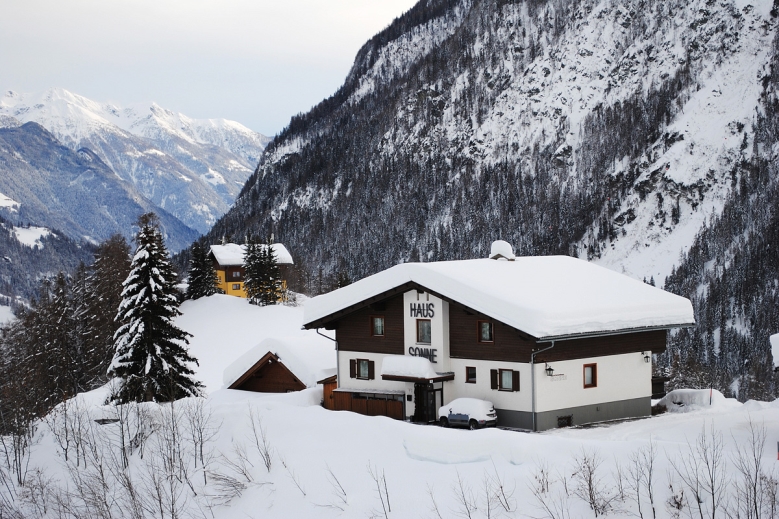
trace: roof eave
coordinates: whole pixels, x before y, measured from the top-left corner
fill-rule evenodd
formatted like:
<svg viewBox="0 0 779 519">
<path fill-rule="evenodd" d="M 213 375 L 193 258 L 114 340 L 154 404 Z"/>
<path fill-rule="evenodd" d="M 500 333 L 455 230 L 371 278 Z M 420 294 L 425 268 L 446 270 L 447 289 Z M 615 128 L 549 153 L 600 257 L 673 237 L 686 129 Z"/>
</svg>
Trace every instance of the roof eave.
<svg viewBox="0 0 779 519">
<path fill-rule="evenodd" d="M 626 328 L 604 331 L 596 331 L 584 333 L 568 334 L 552 336 L 541 336 L 537 338 L 537 342 L 542 343 L 588 338 L 592 338 L 619 335 L 630 333 L 635 333 L 657 331 L 674 329 L 679 328 L 688 328 L 696 326 L 696 323 L 691 323 L 672 324 L 664 325 Z"/>
</svg>

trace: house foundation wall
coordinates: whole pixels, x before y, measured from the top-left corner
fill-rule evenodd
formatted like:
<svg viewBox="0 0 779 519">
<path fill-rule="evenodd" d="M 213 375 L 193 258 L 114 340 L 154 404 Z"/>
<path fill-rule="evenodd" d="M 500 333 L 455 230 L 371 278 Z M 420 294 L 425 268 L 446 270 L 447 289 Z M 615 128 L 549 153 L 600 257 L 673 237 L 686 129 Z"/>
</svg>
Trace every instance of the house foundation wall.
<svg viewBox="0 0 779 519">
<path fill-rule="evenodd" d="M 557 428 L 559 418 L 570 417 L 570 425 L 580 425 L 597 422 L 619 419 L 651 416 L 651 396 L 637 398 L 554 410 L 538 413 L 536 417 L 536 425 L 538 431 Z M 499 425 L 503 425 L 500 420 L 500 412 L 498 412 L 499 420 Z"/>
</svg>

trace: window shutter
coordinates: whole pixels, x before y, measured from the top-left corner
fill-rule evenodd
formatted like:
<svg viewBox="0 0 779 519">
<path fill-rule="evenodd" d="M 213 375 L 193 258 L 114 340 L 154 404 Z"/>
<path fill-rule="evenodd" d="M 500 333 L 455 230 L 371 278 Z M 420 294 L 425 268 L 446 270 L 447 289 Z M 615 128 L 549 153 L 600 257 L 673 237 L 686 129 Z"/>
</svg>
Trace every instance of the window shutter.
<svg viewBox="0 0 779 519">
<path fill-rule="evenodd" d="M 368 364 L 368 378 L 369 380 L 373 380 L 375 376 L 375 374 L 374 361 L 369 361 Z"/>
<path fill-rule="evenodd" d="M 491 389 L 496 390 L 498 389 L 498 370 L 494 369 L 491 369 L 490 371 Z"/>
<path fill-rule="evenodd" d="M 350 367 L 350 378 L 356 378 L 356 359 L 350 359 L 349 363 Z"/>
<path fill-rule="evenodd" d="M 515 393 L 519 391 L 519 371 L 513 371 L 512 374 L 512 389 Z"/>
</svg>

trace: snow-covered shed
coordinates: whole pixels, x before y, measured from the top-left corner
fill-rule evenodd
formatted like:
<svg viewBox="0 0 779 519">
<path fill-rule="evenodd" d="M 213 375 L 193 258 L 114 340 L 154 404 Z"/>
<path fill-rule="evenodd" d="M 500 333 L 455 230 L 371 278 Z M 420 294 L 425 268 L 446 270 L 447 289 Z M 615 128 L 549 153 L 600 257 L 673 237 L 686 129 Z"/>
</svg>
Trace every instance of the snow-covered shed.
<svg viewBox="0 0 779 519">
<path fill-rule="evenodd" d="M 509 245 L 503 242 L 493 249 L 490 259 L 401 264 L 337 290 L 309 300 L 305 306 L 304 327 L 334 329 L 338 350 L 338 392 L 357 398 L 393 399 L 404 402 L 404 416 L 421 421 L 434 421 L 436 407 L 456 397 L 476 397 L 494 402 L 501 425 L 538 430 L 564 425 L 650 414 L 652 354 L 664 351 L 667 330 L 695 324 L 691 302 L 686 299 L 582 260 L 564 256 L 515 257 Z M 410 367 L 401 357 L 426 357 L 436 375 L 399 377 L 388 373 L 384 365 Z"/>
<path fill-rule="evenodd" d="M 240 297 L 247 297 L 244 287 L 245 270 L 244 261 L 246 245 L 231 243 L 217 245 L 211 245 L 209 254 L 218 278 L 218 286 L 225 294 Z M 286 289 L 287 281 L 289 277 L 291 268 L 294 264 L 292 257 L 287 248 L 282 243 L 272 243 L 271 247 L 279 265 L 282 278 L 282 288 Z M 267 247 L 265 244 L 260 247 Z"/>
<path fill-rule="evenodd" d="M 336 371 L 336 356 L 331 342 L 317 335 L 302 335 L 289 337 L 266 339 L 240 357 L 226 368 L 223 375 L 224 387 L 230 389 L 238 389 L 259 392 L 283 392 L 296 391 L 316 386 L 317 381 L 334 375 Z"/>
</svg>

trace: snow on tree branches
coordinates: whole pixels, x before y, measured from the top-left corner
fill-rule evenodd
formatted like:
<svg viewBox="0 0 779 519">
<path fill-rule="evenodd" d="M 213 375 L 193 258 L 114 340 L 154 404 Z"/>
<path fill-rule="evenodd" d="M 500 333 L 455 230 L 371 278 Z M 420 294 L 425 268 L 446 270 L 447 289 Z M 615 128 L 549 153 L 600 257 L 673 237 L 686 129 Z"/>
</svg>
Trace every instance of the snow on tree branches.
<svg viewBox="0 0 779 519">
<path fill-rule="evenodd" d="M 115 335 L 115 353 L 107 374 L 122 379 L 122 386 L 114 398 L 120 402 L 137 401 L 169 401 L 188 396 L 201 395 L 202 384 L 191 377 L 194 373 L 189 364 L 198 362 L 188 352 L 186 348 L 190 334 L 176 327 L 171 321 L 180 314 L 176 294 L 174 273 L 159 228 L 159 221 L 153 212 L 140 216 L 138 223 L 140 228 L 135 239 L 137 246 L 130 273 L 123 284 L 122 299 L 116 318 L 121 324 Z"/>
<path fill-rule="evenodd" d="M 208 251 L 206 246 L 198 240 L 193 245 L 191 251 L 191 260 L 189 272 L 189 285 L 187 291 L 187 297 L 190 299 L 196 299 L 209 296 L 219 292 L 218 285 L 218 279 L 212 263 L 208 256 Z"/>
<path fill-rule="evenodd" d="M 265 244 L 260 244 L 256 239 L 248 238 L 246 246 L 246 250 L 244 258 L 245 276 L 244 286 L 250 303 L 261 306 L 276 304 L 282 299 L 281 275 L 277 257 L 272 245 L 272 240 L 268 239 Z"/>
</svg>

